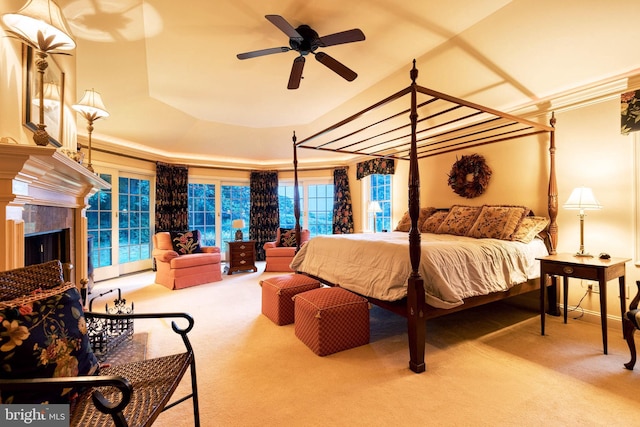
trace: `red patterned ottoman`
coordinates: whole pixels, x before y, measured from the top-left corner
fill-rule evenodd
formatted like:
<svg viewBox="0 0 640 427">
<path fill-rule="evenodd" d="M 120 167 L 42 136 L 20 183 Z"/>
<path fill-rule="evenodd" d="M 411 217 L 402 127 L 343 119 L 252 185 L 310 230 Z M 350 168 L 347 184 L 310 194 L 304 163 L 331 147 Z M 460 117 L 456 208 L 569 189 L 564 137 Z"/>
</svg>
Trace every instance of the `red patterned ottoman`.
<svg viewBox="0 0 640 427">
<path fill-rule="evenodd" d="M 294 323 L 294 302 L 291 298 L 296 294 L 318 288 L 321 286 L 319 281 L 302 274 L 287 274 L 270 278 L 261 281 L 262 291 L 262 313 L 278 325 L 284 325 Z"/>
<path fill-rule="evenodd" d="M 316 289 L 299 294 L 294 297 L 295 307 L 295 335 L 320 357 L 369 343 L 370 336 L 369 315 L 369 305 L 366 299 L 342 288 L 333 287 Z"/>
</svg>

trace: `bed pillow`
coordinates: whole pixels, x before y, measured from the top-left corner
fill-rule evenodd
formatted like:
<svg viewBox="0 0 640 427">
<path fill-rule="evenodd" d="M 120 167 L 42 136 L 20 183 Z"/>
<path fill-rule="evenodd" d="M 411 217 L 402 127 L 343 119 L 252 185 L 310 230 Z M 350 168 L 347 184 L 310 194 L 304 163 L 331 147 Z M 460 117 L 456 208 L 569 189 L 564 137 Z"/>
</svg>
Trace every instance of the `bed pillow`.
<svg viewBox="0 0 640 427">
<path fill-rule="evenodd" d="M 98 362 L 91 348 L 87 333 L 87 328 L 80 296 L 73 283 L 66 283 L 57 287 L 36 292 L 31 295 L 0 303 L 0 377 L 8 379 L 15 378 L 44 378 L 91 375 L 98 371 Z M 1 392 L 2 403 L 69 403 L 75 393 L 73 389 L 65 389 L 62 393 L 51 391 Z"/>
<path fill-rule="evenodd" d="M 474 224 L 481 210 L 481 206 L 475 206 L 453 205 L 442 223 L 437 229 L 436 233 L 441 234 L 448 234 L 466 236 L 468 232 Z"/>
<path fill-rule="evenodd" d="M 435 212 L 426 219 L 420 228 L 420 233 L 436 233 L 439 227 L 448 214 L 448 210 L 443 210 Z"/>
<path fill-rule="evenodd" d="M 278 245 L 282 247 L 296 247 L 297 245 L 295 233 L 295 229 L 280 228 L 280 237 Z"/>
<path fill-rule="evenodd" d="M 411 225 L 411 221 L 408 210 L 406 211 L 396 227 L 395 231 L 409 232 Z M 418 229 L 420 229 L 424 223 L 437 209 L 433 207 L 428 207 L 424 208 L 421 208 L 418 219 Z"/>
<path fill-rule="evenodd" d="M 529 212 L 528 208 L 521 206 L 494 206 L 484 205 L 481 210 L 476 220 L 467 235 L 476 238 L 491 238 L 505 240 L 511 240 L 512 235 L 521 222 L 525 215 Z"/>
<path fill-rule="evenodd" d="M 515 231 L 512 236 L 511 240 L 518 241 L 524 243 L 529 243 L 540 233 L 546 229 L 550 222 L 549 218 L 534 216 L 526 216 Z"/>
<path fill-rule="evenodd" d="M 179 232 L 171 231 L 170 234 L 173 247 L 174 251 L 181 255 L 197 253 L 201 253 L 202 251 L 200 243 L 200 234 L 198 230 L 191 230 L 193 231 Z"/>
</svg>

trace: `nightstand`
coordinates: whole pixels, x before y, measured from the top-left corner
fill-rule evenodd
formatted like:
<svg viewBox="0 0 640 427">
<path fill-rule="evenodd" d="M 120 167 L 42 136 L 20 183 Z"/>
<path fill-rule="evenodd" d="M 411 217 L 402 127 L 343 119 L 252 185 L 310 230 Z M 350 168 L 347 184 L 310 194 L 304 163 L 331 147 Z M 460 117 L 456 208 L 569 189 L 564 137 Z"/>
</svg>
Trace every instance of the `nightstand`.
<svg viewBox="0 0 640 427">
<path fill-rule="evenodd" d="M 564 323 L 567 323 L 568 287 L 568 278 L 576 278 L 599 282 L 599 289 L 600 311 L 604 354 L 607 354 L 607 282 L 614 279 L 618 278 L 619 284 L 621 315 L 625 315 L 626 307 L 625 274 L 625 263 L 631 260 L 627 258 L 619 258 L 601 259 L 597 257 L 581 257 L 570 254 L 557 254 L 539 258 L 540 264 L 540 278 L 541 282 L 540 293 L 541 335 L 545 334 L 545 299 L 546 293 L 544 284 L 547 276 L 551 277 L 552 285 L 556 285 L 557 276 L 563 276 Z"/>
<path fill-rule="evenodd" d="M 227 241 L 227 249 L 226 258 L 228 265 L 228 275 L 230 275 L 234 272 L 239 271 L 246 271 L 251 270 L 256 273 L 257 269 L 255 265 L 255 245 L 256 243 L 253 239 L 248 241 Z"/>
</svg>

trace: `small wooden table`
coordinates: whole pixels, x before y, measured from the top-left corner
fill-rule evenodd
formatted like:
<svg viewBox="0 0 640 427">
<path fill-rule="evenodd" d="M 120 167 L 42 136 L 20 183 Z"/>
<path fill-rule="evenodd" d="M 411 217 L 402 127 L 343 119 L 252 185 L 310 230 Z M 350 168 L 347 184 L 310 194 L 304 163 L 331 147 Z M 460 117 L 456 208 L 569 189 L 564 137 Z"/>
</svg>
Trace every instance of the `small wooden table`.
<svg viewBox="0 0 640 427">
<path fill-rule="evenodd" d="M 570 254 L 557 254 L 539 258 L 541 271 L 540 276 L 541 283 L 540 294 L 541 334 L 545 335 L 545 298 L 546 294 L 544 285 L 547 275 L 551 277 L 552 285 L 556 285 L 557 276 L 563 276 L 564 323 L 567 323 L 568 287 L 568 277 L 595 281 L 599 283 L 600 311 L 604 354 L 607 354 L 607 281 L 618 278 L 619 284 L 621 315 L 624 316 L 626 309 L 625 264 L 630 258 L 619 258 L 601 259 L 597 257 L 581 257 Z"/>
<path fill-rule="evenodd" d="M 255 265 L 255 248 L 256 242 L 252 239 L 247 241 L 227 241 L 227 247 L 228 249 L 226 255 L 228 266 L 228 270 L 227 274 L 230 275 L 234 272 L 239 271 L 246 271 L 251 270 L 256 273 L 257 269 Z"/>
</svg>

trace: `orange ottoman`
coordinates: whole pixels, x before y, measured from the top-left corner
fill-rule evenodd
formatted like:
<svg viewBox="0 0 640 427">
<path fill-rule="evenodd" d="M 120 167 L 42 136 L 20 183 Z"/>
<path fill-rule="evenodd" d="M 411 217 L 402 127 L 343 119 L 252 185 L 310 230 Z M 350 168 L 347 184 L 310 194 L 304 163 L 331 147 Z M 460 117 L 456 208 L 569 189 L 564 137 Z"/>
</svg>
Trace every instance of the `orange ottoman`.
<svg viewBox="0 0 640 427">
<path fill-rule="evenodd" d="M 300 293 L 294 297 L 295 307 L 295 335 L 320 357 L 369 343 L 370 336 L 369 315 L 369 307 L 367 299 L 341 288 L 322 288 Z"/>
<path fill-rule="evenodd" d="M 278 325 L 284 325 L 294 323 L 294 302 L 292 299 L 296 294 L 318 288 L 321 286 L 319 281 L 302 274 L 287 274 L 263 280 L 259 283 L 262 287 L 262 313 Z"/>
</svg>

